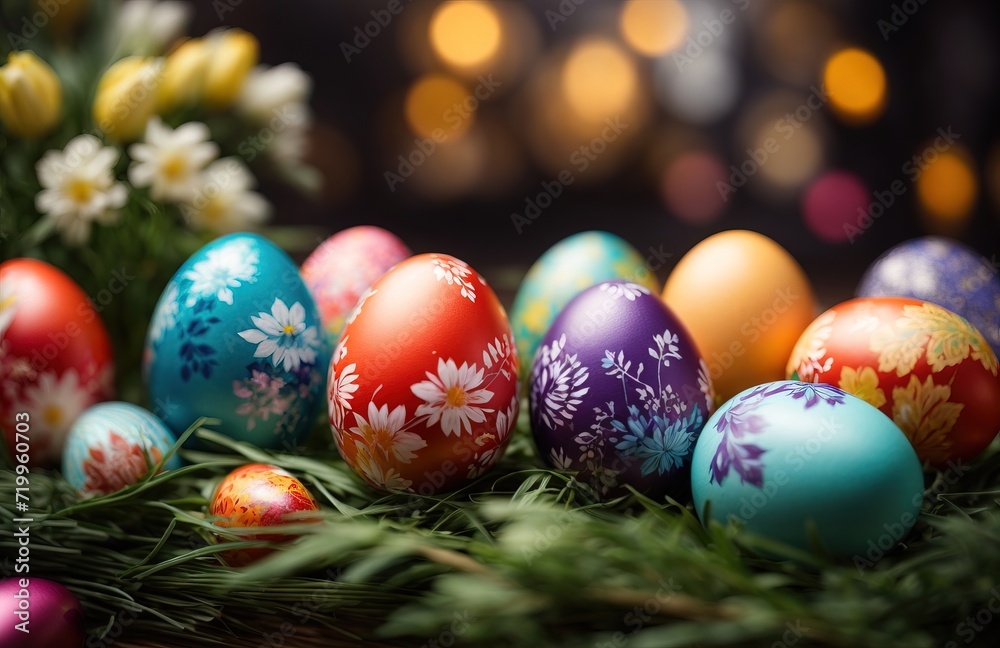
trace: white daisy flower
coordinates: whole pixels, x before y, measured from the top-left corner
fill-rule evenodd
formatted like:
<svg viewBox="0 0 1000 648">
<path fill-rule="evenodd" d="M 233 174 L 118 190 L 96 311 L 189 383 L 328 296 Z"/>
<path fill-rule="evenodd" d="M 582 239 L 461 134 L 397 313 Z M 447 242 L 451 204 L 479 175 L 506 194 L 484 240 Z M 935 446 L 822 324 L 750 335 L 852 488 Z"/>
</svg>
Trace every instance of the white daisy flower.
<svg viewBox="0 0 1000 648">
<path fill-rule="evenodd" d="M 162 301 L 157 306 L 151 321 L 149 335 L 151 341 L 158 342 L 162 337 L 164 332 L 173 328 L 176 324 L 176 318 L 179 312 L 179 304 L 178 302 L 179 290 L 176 284 L 171 282 L 168 286 Z"/>
<path fill-rule="evenodd" d="M 358 446 L 355 462 L 360 470 L 363 478 L 374 486 L 391 490 L 408 490 L 412 485 L 412 481 L 403 478 L 395 468 L 383 467 L 368 451 L 364 446 Z"/>
<path fill-rule="evenodd" d="M 193 6 L 189 3 L 176 0 L 130 0 L 122 4 L 118 19 L 118 28 L 120 40 L 120 51 L 136 54 L 157 54 L 163 52 L 166 47 L 185 32 L 193 12 Z"/>
<path fill-rule="evenodd" d="M 284 63 L 274 67 L 259 65 L 251 70 L 244 83 L 237 101 L 237 107 L 239 111 L 261 122 L 268 122 L 277 116 L 286 125 L 308 123 L 309 114 L 305 104 L 312 89 L 312 79 L 295 63 Z"/>
<path fill-rule="evenodd" d="M 251 190 L 255 185 L 255 179 L 243 163 L 235 158 L 226 158 L 214 162 L 200 174 L 194 191 L 181 206 L 182 212 L 190 225 L 196 228 L 222 233 L 251 229 L 265 221 L 270 214 L 271 206 L 259 193 Z"/>
<path fill-rule="evenodd" d="M 201 298 L 215 298 L 231 306 L 233 302 L 232 288 L 240 287 L 244 283 L 256 282 L 257 266 L 259 255 L 255 247 L 245 240 L 236 240 L 207 252 L 205 259 L 194 264 L 192 268 L 184 273 L 183 278 L 191 281 L 186 307 L 192 307 Z"/>
<path fill-rule="evenodd" d="M 630 282 L 622 283 L 604 283 L 600 285 L 600 290 L 616 298 L 625 297 L 628 301 L 633 301 L 642 294 L 648 295 L 652 294 L 648 289 L 638 284 Z"/>
<path fill-rule="evenodd" d="M 120 155 L 116 148 L 102 146 L 101 141 L 93 135 L 85 134 L 73 138 L 62 151 L 47 151 L 36 166 L 38 178 L 43 188 L 36 196 L 36 208 L 59 230 L 68 245 L 82 245 L 89 239 L 91 223 L 111 224 L 118 219 L 118 211 L 127 201 L 127 190 L 123 184 L 115 181 L 113 168 Z"/>
<path fill-rule="evenodd" d="M 46 372 L 40 375 L 37 382 L 26 387 L 24 393 L 26 400 L 25 408 L 28 412 L 33 423 L 45 435 L 47 451 L 56 456 L 61 452 L 67 434 L 72 424 L 89 404 L 88 393 L 82 388 L 76 369 L 68 369 L 57 379 L 55 372 Z"/>
<path fill-rule="evenodd" d="M 186 123 L 175 129 L 166 126 L 159 117 L 152 117 L 147 124 L 143 143 L 132 144 L 129 148 L 129 154 L 134 161 L 128 171 L 129 179 L 135 187 L 151 187 L 151 199 L 178 202 L 191 198 L 199 189 L 201 180 L 200 173 L 208 163 L 217 158 L 219 151 L 218 146 L 210 141 L 211 134 L 207 126 L 199 122 Z"/>
<path fill-rule="evenodd" d="M 356 382 L 358 378 L 356 371 L 356 363 L 350 363 L 344 367 L 339 376 L 334 381 L 332 372 L 330 378 L 330 386 L 329 411 L 331 423 L 338 431 L 342 429 L 346 412 L 353 409 L 350 402 L 354 397 L 354 393 L 358 390 L 359 386 Z"/>
<path fill-rule="evenodd" d="M 415 451 L 427 446 L 427 442 L 417 434 L 402 430 L 406 422 L 405 406 L 399 405 L 390 412 L 387 405 L 383 404 L 380 408 L 376 407 L 373 401 L 368 404 L 368 418 L 363 417 L 360 413 L 354 412 L 356 426 L 349 430 L 364 439 L 370 451 L 379 450 L 386 459 L 392 459 L 409 464 L 417 455 Z"/>
<path fill-rule="evenodd" d="M 476 389 L 483 383 L 484 369 L 477 370 L 475 362 L 470 366 L 465 362 L 459 368 L 453 359 L 438 358 L 438 376 L 426 371 L 427 380 L 410 386 L 411 391 L 426 402 L 418 407 L 415 413 L 417 417 L 428 416 L 427 427 L 432 426 L 440 420 L 442 429 L 445 435 L 460 435 L 463 429 L 468 433 L 472 433 L 471 422 L 481 423 L 485 421 L 485 413 L 494 410 L 478 407 L 493 398 L 493 392 L 486 389 Z"/>
<path fill-rule="evenodd" d="M 259 312 L 257 316 L 251 316 L 251 320 L 257 328 L 242 331 L 237 334 L 248 342 L 258 345 L 253 357 L 262 358 L 270 357 L 272 363 L 276 368 L 280 363 L 285 371 L 297 370 L 302 363 L 314 363 L 316 359 L 316 350 L 320 341 L 315 325 L 307 327 L 305 322 L 306 314 L 304 306 L 299 302 L 295 302 L 290 309 L 280 298 L 273 302 L 270 313 Z"/>
</svg>

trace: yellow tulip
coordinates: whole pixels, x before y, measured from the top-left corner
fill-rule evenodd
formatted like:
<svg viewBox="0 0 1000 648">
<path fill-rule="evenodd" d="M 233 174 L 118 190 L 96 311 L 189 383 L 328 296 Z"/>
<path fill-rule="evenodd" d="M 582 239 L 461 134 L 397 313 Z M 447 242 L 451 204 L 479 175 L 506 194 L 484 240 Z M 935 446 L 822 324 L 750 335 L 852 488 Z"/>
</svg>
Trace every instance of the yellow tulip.
<svg viewBox="0 0 1000 648">
<path fill-rule="evenodd" d="M 10 53 L 6 66 L 0 66 L 0 118 L 8 131 L 25 138 L 38 138 L 50 132 L 56 124 L 61 111 L 62 89 L 58 78 L 50 66 L 29 51 Z"/>
<path fill-rule="evenodd" d="M 158 102 L 161 113 L 194 103 L 199 100 L 211 53 L 208 41 L 201 38 L 193 38 L 182 43 L 167 57 L 162 80 L 158 93 Z"/>
<path fill-rule="evenodd" d="M 247 76 L 258 60 L 259 46 L 256 37 L 238 28 L 212 33 L 203 38 L 190 39 L 179 46 L 168 56 L 158 99 L 161 111 L 166 111 L 203 101 L 211 108 L 225 108 L 232 104 L 238 96 Z"/>
<path fill-rule="evenodd" d="M 164 63 L 162 58 L 152 57 L 131 56 L 119 60 L 106 71 L 99 82 L 93 108 L 94 119 L 100 129 L 113 139 L 130 140 L 141 136 L 149 119 L 156 111 L 157 97 L 162 80 Z"/>
<path fill-rule="evenodd" d="M 259 55 L 259 45 L 257 39 L 250 33 L 237 29 L 231 29 L 214 35 L 211 39 L 213 44 L 211 56 L 204 83 L 204 97 L 207 104 L 216 108 L 228 107 L 235 101 L 250 70 L 256 65 Z"/>
</svg>

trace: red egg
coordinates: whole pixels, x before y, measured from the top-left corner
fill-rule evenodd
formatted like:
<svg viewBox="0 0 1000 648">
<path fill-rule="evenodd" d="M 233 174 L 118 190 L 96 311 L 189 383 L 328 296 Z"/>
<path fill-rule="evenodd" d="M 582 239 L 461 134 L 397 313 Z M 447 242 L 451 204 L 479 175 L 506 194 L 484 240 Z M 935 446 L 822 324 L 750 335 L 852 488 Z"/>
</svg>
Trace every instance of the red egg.
<svg viewBox="0 0 1000 648">
<path fill-rule="evenodd" d="M 1000 381 L 997 357 L 981 333 L 962 317 L 930 302 L 903 298 L 858 298 L 839 304 L 819 316 L 802 334 L 789 359 L 786 372 L 794 379 L 832 384 L 871 403 L 890 417 L 909 438 L 921 460 L 942 467 L 952 461 L 971 459 L 984 450 L 1000 430 Z"/>
<path fill-rule="evenodd" d="M 222 527 L 233 528 L 264 527 L 306 521 L 298 517 L 285 519 L 287 515 L 300 511 L 319 511 L 319 504 L 301 481 L 279 467 L 267 464 L 249 464 L 236 469 L 227 475 L 215 490 L 208 513 L 216 518 L 215 525 Z M 219 553 L 219 557 L 229 566 L 244 566 L 270 553 L 270 548 L 252 548 Z M 292 536 L 272 534 L 242 536 L 247 540 L 263 540 L 272 541 L 291 540 Z"/>
<path fill-rule="evenodd" d="M 358 303 L 347 322 L 333 358 L 328 382 L 331 426 L 338 447 L 346 462 L 373 487 L 386 490 L 411 490 L 425 495 L 455 489 L 486 472 L 500 459 L 518 415 L 517 382 L 518 359 L 506 313 L 486 281 L 464 262 L 445 254 L 423 254 L 405 260 L 384 275 Z"/>
<path fill-rule="evenodd" d="M 0 266 L 0 423 L 9 449 L 19 455 L 28 454 L 32 466 L 52 466 L 60 459 L 68 430 L 79 415 L 90 405 L 113 398 L 113 361 L 110 340 L 102 320 L 84 291 L 63 272 L 43 261 L 23 258 L 6 261 Z M 28 452 L 24 453 L 18 443 L 27 443 Z"/>
</svg>

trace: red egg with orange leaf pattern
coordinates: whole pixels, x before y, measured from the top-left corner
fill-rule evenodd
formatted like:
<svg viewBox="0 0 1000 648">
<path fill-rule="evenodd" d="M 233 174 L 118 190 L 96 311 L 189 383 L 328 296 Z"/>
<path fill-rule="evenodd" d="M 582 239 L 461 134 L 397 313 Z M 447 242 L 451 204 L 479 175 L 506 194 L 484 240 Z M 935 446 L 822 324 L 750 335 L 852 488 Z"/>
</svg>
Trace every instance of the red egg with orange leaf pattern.
<svg viewBox="0 0 1000 648">
<path fill-rule="evenodd" d="M 236 469 L 227 475 L 215 490 L 210 505 L 209 514 L 216 518 L 215 523 L 219 527 L 234 528 L 264 527 L 308 521 L 312 518 L 289 515 L 301 511 L 319 511 L 319 504 L 299 479 L 277 466 L 259 463 L 246 465 Z M 223 552 L 218 555 L 222 561 L 231 566 L 242 566 L 257 560 L 272 552 L 266 548 L 251 548 Z M 241 537 L 247 540 L 263 540 L 272 541 L 293 540 L 293 536 L 274 534 L 261 534 Z"/>
<path fill-rule="evenodd" d="M 888 297 L 871 297 L 848 300 L 821 314 L 802 334 L 791 355 L 786 370 L 791 379 L 831 384 L 868 402 L 890 417 L 911 441 L 921 460 L 942 468 L 950 462 L 971 459 L 984 450 L 1000 430 L 1000 383 L 998 359 L 983 335 L 964 318 L 936 304 L 915 299 Z"/>
<path fill-rule="evenodd" d="M 371 485 L 382 490 L 408 490 L 426 495 L 455 489 L 486 473 L 500 459 L 518 415 L 517 354 L 506 313 L 486 281 L 463 261 L 444 254 L 422 254 L 402 261 L 374 284 L 353 309 L 332 358 L 328 383 L 331 427 L 340 453 L 355 472 Z"/>
</svg>

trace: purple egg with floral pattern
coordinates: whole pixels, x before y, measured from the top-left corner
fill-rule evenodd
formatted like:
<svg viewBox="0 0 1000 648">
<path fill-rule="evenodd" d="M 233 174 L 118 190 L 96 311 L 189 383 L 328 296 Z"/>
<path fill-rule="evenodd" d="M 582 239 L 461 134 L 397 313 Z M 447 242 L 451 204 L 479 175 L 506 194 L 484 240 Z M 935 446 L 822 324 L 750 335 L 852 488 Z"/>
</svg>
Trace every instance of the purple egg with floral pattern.
<svg viewBox="0 0 1000 648">
<path fill-rule="evenodd" d="M 636 283 L 609 280 L 582 291 L 558 314 L 535 355 L 529 381 L 530 417 L 534 438 L 541 455 L 554 468 L 576 472 L 579 480 L 603 498 L 624 494 L 626 485 L 657 499 L 664 495 L 683 496 L 687 491 L 691 458 L 697 437 L 712 410 L 714 394 L 708 369 L 682 323 L 656 295 Z"/>
</svg>

